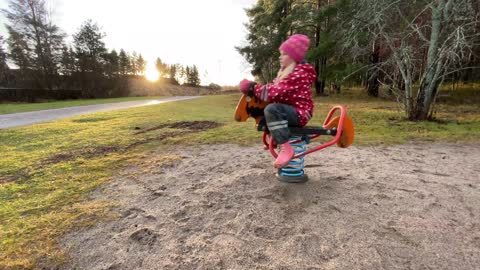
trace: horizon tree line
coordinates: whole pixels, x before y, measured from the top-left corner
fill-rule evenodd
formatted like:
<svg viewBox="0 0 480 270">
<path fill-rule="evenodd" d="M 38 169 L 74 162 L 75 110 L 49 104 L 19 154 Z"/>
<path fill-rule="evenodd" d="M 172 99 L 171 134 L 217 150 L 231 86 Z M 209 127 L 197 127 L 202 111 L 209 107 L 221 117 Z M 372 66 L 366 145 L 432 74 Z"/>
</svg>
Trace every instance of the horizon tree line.
<svg viewBox="0 0 480 270">
<path fill-rule="evenodd" d="M 124 85 L 127 78 L 142 77 L 145 73 L 147 62 L 140 53 L 134 51 L 130 53 L 122 49 L 118 52 L 114 49 L 107 49 L 103 40 L 106 35 L 97 24 L 91 20 L 85 21 L 74 35 L 72 44 L 67 45 L 65 40 L 67 36 L 54 22 L 44 0 L 9 0 L 8 9 L 1 10 L 9 22 L 5 24 L 9 36 L 4 39 L 0 34 L 0 83 L 8 83 L 10 69 L 7 63 L 10 62 L 19 68 L 17 81 L 22 81 L 24 86 L 45 89 L 57 89 L 80 88 L 85 92 L 85 96 L 97 96 L 98 92 L 102 93 L 116 91 L 118 95 L 126 91 L 119 86 Z M 156 67 L 164 81 L 176 84 L 180 81 L 192 86 L 200 85 L 197 66 L 168 65 L 157 58 Z M 4 48 L 4 44 L 8 45 L 8 52 Z"/>
</svg>

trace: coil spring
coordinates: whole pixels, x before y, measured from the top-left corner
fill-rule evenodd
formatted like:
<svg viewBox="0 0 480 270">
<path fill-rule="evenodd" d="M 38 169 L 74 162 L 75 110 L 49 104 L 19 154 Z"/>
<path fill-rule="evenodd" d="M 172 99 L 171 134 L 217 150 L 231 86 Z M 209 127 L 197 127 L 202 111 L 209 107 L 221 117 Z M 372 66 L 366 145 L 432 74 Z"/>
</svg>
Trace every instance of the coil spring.
<svg viewBox="0 0 480 270">
<path fill-rule="evenodd" d="M 292 159 L 286 166 L 282 168 L 278 169 L 278 175 L 285 177 L 299 177 L 304 175 L 304 155 L 303 157 Z M 300 154 L 306 151 L 306 147 L 308 139 L 303 137 L 294 136 L 289 139 L 290 144 L 294 150 L 296 155 Z"/>
</svg>

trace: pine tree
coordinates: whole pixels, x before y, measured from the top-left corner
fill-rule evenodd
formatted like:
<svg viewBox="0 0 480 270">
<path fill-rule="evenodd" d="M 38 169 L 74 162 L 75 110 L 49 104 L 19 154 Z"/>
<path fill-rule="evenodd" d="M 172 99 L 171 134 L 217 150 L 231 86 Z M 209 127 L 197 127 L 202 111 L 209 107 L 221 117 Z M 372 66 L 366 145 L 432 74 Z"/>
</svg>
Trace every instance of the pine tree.
<svg viewBox="0 0 480 270">
<path fill-rule="evenodd" d="M 186 64 L 184 71 L 184 83 L 182 84 L 187 85 L 191 84 L 190 83 L 191 71 L 189 66 L 187 65 Z"/>
<path fill-rule="evenodd" d="M 183 84 L 187 83 L 187 76 L 186 67 L 179 64 L 177 68 L 177 70 L 178 78 L 177 78 L 179 83 Z"/>
<path fill-rule="evenodd" d="M 105 34 L 101 32 L 100 27 L 95 23 L 91 20 L 87 20 L 89 21 L 84 22 L 77 33 L 73 34 L 74 42 L 75 53 L 78 60 L 79 70 L 83 72 L 93 72 L 97 76 L 103 74 L 103 66 L 104 62 L 102 57 L 106 52 L 107 50 L 103 41 Z"/>
<path fill-rule="evenodd" d="M 62 58 L 60 62 L 60 66 L 59 70 L 62 75 L 67 76 L 71 76 L 76 69 L 75 58 L 75 54 L 72 48 L 73 47 L 70 47 L 64 46 L 62 52 Z"/>
<path fill-rule="evenodd" d="M 261 82 L 268 82 L 274 79 L 280 66 L 278 60 L 279 54 L 278 49 L 281 44 L 287 37 L 290 32 L 291 23 L 287 18 L 291 8 L 292 0 L 264 0 L 257 2 L 255 6 L 246 10 L 250 22 L 246 25 L 248 32 L 247 40 L 249 45 L 241 47 L 236 47 L 240 54 L 244 56 L 249 63 L 252 64 L 252 75 L 258 77 Z"/>
<path fill-rule="evenodd" d="M 120 58 L 118 54 L 114 48 L 110 53 L 109 58 L 109 63 L 111 66 L 111 70 L 113 75 L 119 75 L 120 69 Z"/>
<path fill-rule="evenodd" d="M 105 62 L 105 73 L 110 79 L 119 75 L 120 66 L 119 65 L 119 57 L 117 52 L 113 49 L 110 53 L 105 53 L 103 57 Z"/>
<path fill-rule="evenodd" d="M 130 69 L 130 63 L 129 58 L 126 52 L 122 49 L 120 50 L 119 59 L 120 74 L 123 75 L 129 74 L 128 73 Z"/>
<path fill-rule="evenodd" d="M 169 77 L 171 81 L 171 83 L 176 84 L 178 84 L 177 76 L 178 72 L 178 64 L 171 64 L 169 68 Z"/>
<path fill-rule="evenodd" d="M 200 79 L 198 69 L 194 64 L 193 67 L 191 69 L 190 79 L 189 84 L 192 86 L 199 86 L 200 84 Z"/>
<path fill-rule="evenodd" d="M 137 59 L 136 58 L 136 63 L 137 69 L 140 75 L 144 75 L 145 73 L 147 63 L 146 62 L 143 58 L 141 54 L 140 53 Z"/>
<path fill-rule="evenodd" d="M 78 68 L 81 73 L 81 84 L 84 97 L 93 97 L 104 96 L 107 95 L 103 92 L 105 89 L 101 86 L 104 78 L 105 64 L 105 56 L 107 50 L 103 41 L 105 34 L 101 32 L 100 27 L 90 19 L 82 24 L 78 32 L 73 36 L 74 40 L 74 45 Z"/>
<path fill-rule="evenodd" d="M 34 68 L 33 63 L 34 62 L 31 50 L 22 34 L 14 31 L 10 31 L 9 39 L 8 37 L 7 42 L 9 49 L 9 57 L 13 62 L 14 64 L 18 66 L 23 75 L 29 70 Z"/>
<path fill-rule="evenodd" d="M 157 57 L 157 59 L 155 61 L 155 67 L 158 72 L 159 73 L 161 78 L 165 78 L 168 72 L 168 65 L 164 63 L 163 63 L 161 59 Z"/>
<path fill-rule="evenodd" d="M 136 52 L 134 50 L 133 53 L 131 55 L 127 55 L 129 56 L 130 65 L 130 69 L 129 72 L 134 75 L 136 75 L 138 74 L 137 59 L 138 57 Z"/>
</svg>

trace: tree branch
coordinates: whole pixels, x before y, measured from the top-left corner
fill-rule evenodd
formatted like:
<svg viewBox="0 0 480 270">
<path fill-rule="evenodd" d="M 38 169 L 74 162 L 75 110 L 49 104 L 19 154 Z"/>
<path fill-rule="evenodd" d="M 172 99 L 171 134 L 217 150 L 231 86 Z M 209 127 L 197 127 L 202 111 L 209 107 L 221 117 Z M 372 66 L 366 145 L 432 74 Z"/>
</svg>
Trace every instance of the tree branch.
<svg viewBox="0 0 480 270">
<path fill-rule="evenodd" d="M 397 6 L 397 11 L 402 19 L 407 23 L 410 28 L 416 32 L 423 41 L 428 42 L 428 40 L 419 29 L 417 25 L 417 24 L 414 23 L 415 21 L 428 7 L 423 10 L 419 13 L 417 15 L 411 22 L 406 19 L 403 13 L 400 8 L 400 7 Z"/>
<path fill-rule="evenodd" d="M 469 66 L 471 67 L 466 67 L 455 69 L 442 75 L 441 77 L 445 77 L 457 72 L 464 70 L 473 69 L 480 69 L 480 66 Z"/>
</svg>

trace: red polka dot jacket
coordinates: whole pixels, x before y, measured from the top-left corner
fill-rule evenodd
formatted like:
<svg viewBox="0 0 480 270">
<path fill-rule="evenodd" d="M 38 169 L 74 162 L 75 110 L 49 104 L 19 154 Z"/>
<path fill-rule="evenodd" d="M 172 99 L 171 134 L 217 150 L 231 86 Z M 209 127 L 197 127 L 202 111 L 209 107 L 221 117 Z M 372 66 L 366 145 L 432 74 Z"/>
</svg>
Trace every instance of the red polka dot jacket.
<svg viewBox="0 0 480 270">
<path fill-rule="evenodd" d="M 293 106 L 297 112 L 300 122 L 300 126 L 304 126 L 312 118 L 313 112 L 313 102 L 310 88 L 316 78 L 316 73 L 312 65 L 304 63 L 306 64 L 298 64 L 288 76 L 282 80 L 276 83 L 269 83 L 264 85 L 258 84 L 255 87 L 254 92 L 255 96 L 266 102 L 273 103 L 281 103 Z"/>
</svg>

